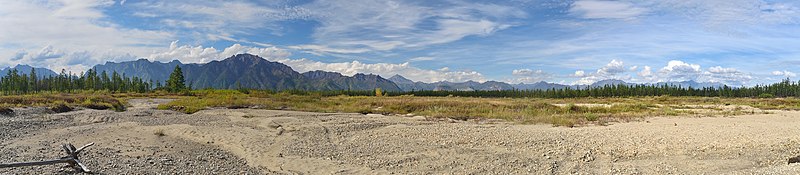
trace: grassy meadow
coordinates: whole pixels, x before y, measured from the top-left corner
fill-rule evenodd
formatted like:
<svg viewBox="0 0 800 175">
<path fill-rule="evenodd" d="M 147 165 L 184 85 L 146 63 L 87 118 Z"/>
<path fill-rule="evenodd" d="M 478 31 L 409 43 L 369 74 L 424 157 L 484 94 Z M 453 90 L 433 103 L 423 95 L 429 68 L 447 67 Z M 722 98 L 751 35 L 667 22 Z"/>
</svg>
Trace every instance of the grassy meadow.
<svg viewBox="0 0 800 175">
<path fill-rule="evenodd" d="M 416 115 L 442 119 L 467 120 L 498 119 L 521 124 L 552 124 L 558 126 L 578 126 L 592 124 L 603 125 L 609 122 L 622 122 L 658 116 L 678 116 L 701 117 L 726 116 L 764 113 L 768 110 L 800 110 L 800 98 L 731 98 L 709 97 L 673 97 L 667 96 L 645 97 L 619 97 L 597 98 L 593 97 L 571 98 L 492 98 L 448 96 L 444 97 L 420 97 L 411 95 L 391 96 L 366 96 L 324 95 L 317 93 L 279 92 L 251 90 L 247 91 L 233 90 L 195 90 L 186 93 L 176 94 L 157 91 L 146 93 L 111 93 L 103 91 L 84 91 L 73 93 L 41 93 L 26 95 L 10 95 L 0 96 L 0 113 L 10 112 L 10 108 L 19 107 L 47 107 L 57 111 L 68 111 L 78 107 L 94 109 L 125 111 L 128 99 L 139 98 L 170 98 L 176 100 L 166 104 L 158 105 L 158 109 L 179 111 L 186 113 L 194 113 L 201 110 L 217 108 L 247 108 L 317 112 L 369 113 L 393 115 Z"/>
<path fill-rule="evenodd" d="M 646 117 L 661 116 L 725 116 L 764 113 L 761 109 L 776 109 L 791 110 L 800 109 L 800 99 L 790 98 L 783 99 L 698 97 L 671 97 L 667 96 L 649 97 L 605 98 L 571 98 L 555 99 L 533 98 L 502 98 L 448 97 L 384 96 L 324 96 L 312 93 L 300 95 L 289 93 L 275 93 L 268 91 L 249 91 L 243 92 L 235 90 L 196 90 L 185 96 L 180 96 L 171 103 L 160 105 L 158 109 L 165 109 L 191 113 L 210 108 L 246 108 L 290 110 L 316 112 L 328 112 L 394 114 L 404 115 L 409 114 L 426 116 L 434 118 L 448 118 L 458 120 L 500 119 L 523 124 L 545 123 L 560 126 L 576 126 L 590 124 L 602 125 L 611 122 L 638 120 Z"/>
</svg>

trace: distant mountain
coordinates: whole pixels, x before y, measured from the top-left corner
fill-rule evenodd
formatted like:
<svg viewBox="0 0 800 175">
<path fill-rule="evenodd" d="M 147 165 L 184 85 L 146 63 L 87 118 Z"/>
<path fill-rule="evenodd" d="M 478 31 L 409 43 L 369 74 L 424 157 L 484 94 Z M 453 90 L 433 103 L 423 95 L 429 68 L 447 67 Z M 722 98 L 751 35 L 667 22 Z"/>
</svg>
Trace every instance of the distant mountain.
<svg viewBox="0 0 800 175">
<path fill-rule="evenodd" d="M 383 78 L 377 75 L 356 74 L 351 77 L 345 76 L 339 73 L 322 71 L 317 70 L 303 73 L 301 74 L 308 79 L 312 86 L 319 90 L 371 90 L 376 88 L 380 88 L 385 91 L 401 91 L 400 87 L 391 81 Z"/>
<path fill-rule="evenodd" d="M 23 74 L 30 75 L 31 69 L 35 67 L 24 65 L 17 65 L 14 67 L 5 68 L 1 70 L 0 71 L 0 76 L 4 76 L 8 74 L 8 72 L 14 69 L 16 69 L 17 70 L 19 74 Z M 59 74 L 47 68 L 34 68 L 35 72 L 37 76 L 37 77 L 41 78 L 53 76 L 57 76 Z"/>
<path fill-rule="evenodd" d="M 211 88 L 220 89 L 234 89 L 240 87 L 262 89 L 282 90 L 295 89 L 312 89 L 305 84 L 305 77 L 288 66 L 281 63 L 271 62 L 257 56 L 248 54 L 239 54 L 220 61 L 213 61 L 203 64 L 186 64 L 181 66 L 183 70 L 187 85 L 191 85 L 195 89 Z"/>
<path fill-rule="evenodd" d="M 566 85 L 541 81 L 533 84 L 511 84 L 495 81 L 480 82 L 470 81 L 457 83 L 444 81 L 431 83 L 415 82 L 400 75 L 395 75 L 386 80 L 379 75 L 365 74 L 357 74 L 353 76 L 346 76 L 336 72 L 314 71 L 299 73 L 283 63 L 272 62 L 251 54 L 240 54 L 222 60 L 201 64 L 182 64 L 179 60 L 166 63 L 149 61 L 144 59 L 133 61 L 116 63 L 110 62 L 95 66 L 94 69 L 99 72 L 105 71 L 109 73 L 115 71 L 130 77 L 134 76 L 149 80 L 164 82 L 176 65 L 182 67 L 187 84 L 196 89 L 208 88 L 233 89 L 240 87 L 261 89 L 282 90 L 294 89 L 311 90 L 369 90 L 380 88 L 386 91 L 402 91 L 423 90 L 446 91 L 507 90 L 517 89 L 524 90 L 539 90 L 573 88 L 602 87 L 608 85 L 638 85 L 615 79 L 602 80 L 589 85 Z M 682 82 L 666 82 L 644 85 L 664 85 L 699 88 L 706 87 L 720 87 L 725 85 L 720 83 L 703 83 L 692 81 L 684 81 Z M 54 72 L 43 68 L 36 68 L 37 75 L 44 77 L 58 75 Z M 30 66 L 19 65 L 15 67 L 21 72 L 27 74 L 30 70 Z M 4 75 L 10 68 L 0 70 L 0 75 Z"/>
<path fill-rule="evenodd" d="M 136 76 L 144 79 L 162 82 L 166 81 L 176 65 L 181 67 L 184 73 L 186 84 L 196 89 L 210 88 L 223 89 L 233 89 L 241 87 L 259 89 L 284 90 L 294 89 L 311 90 L 371 90 L 379 87 L 386 91 L 400 91 L 399 87 L 388 80 L 376 75 L 357 74 L 351 77 L 332 72 L 314 71 L 301 74 L 285 64 L 269 61 L 257 56 L 249 54 L 240 54 L 222 60 L 201 64 L 182 64 L 179 60 L 166 63 L 160 62 L 153 62 L 143 59 L 134 61 L 115 63 L 110 62 L 93 67 L 99 72 L 106 71 L 110 73 L 114 71 L 127 76 Z"/>
<path fill-rule="evenodd" d="M 590 85 L 592 87 L 603 87 L 609 85 L 629 85 L 627 86 L 633 85 L 637 85 L 634 83 L 628 83 L 622 80 L 612 79 L 606 79 L 608 80 L 604 80 L 598 81 Z"/>
<path fill-rule="evenodd" d="M 656 85 L 667 85 L 671 86 L 690 87 L 696 88 L 711 87 L 721 87 L 725 86 L 725 85 L 721 83 L 709 82 L 704 82 L 702 83 L 691 80 L 687 81 L 675 82 L 666 82 L 656 83 Z"/>
<path fill-rule="evenodd" d="M 387 79 L 399 85 L 402 84 L 414 84 L 414 82 L 413 81 L 406 78 L 400 75 L 395 75 Z"/>
<path fill-rule="evenodd" d="M 550 83 L 543 81 L 542 81 L 535 83 L 531 84 L 527 84 L 521 83 L 512 85 L 515 89 L 526 90 L 539 90 L 558 89 L 563 89 L 570 86 L 566 85 L 558 84 L 554 83 Z"/>
<path fill-rule="evenodd" d="M 447 91 L 462 91 L 485 90 L 509 90 L 513 89 L 524 90 L 542 90 L 570 88 L 575 89 L 584 89 L 590 87 L 603 87 L 609 85 L 628 85 L 626 86 L 641 85 L 636 83 L 629 83 L 622 80 L 612 79 L 603 80 L 587 85 L 567 85 L 554 83 L 550 83 L 543 81 L 531 84 L 526 84 L 522 83 L 516 84 L 508 84 L 503 82 L 489 81 L 481 83 L 470 81 L 459 83 L 446 82 L 446 81 L 433 83 L 415 82 L 399 75 L 395 75 L 389 79 L 397 84 L 403 91 L 420 90 Z M 655 83 L 655 85 L 664 85 L 699 88 L 706 87 L 721 87 L 725 84 L 707 82 L 703 83 L 692 81 L 684 81 L 680 82 L 669 82 Z M 642 84 L 645 85 L 654 85 L 652 84 Z"/>
<path fill-rule="evenodd" d="M 514 89 L 514 87 L 506 83 L 494 81 L 489 81 L 482 83 L 471 81 L 456 83 L 444 81 L 440 82 L 429 83 L 419 82 L 414 82 L 400 75 L 396 75 L 389 78 L 389 79 L 400 87 L 403 91 L 422 90 L 447 91 L 464 91 L 487 90 L 510 90 Z"/>
<path fill-rule="evenodd" d="M 126 62 L 116 63 L 112 62 L 108 62 L 104 64 L 94 66 L 93 69 L 99 74 L 105 71 L 110 75 L 115 71 L 119 73 L 120 75 L 124 75 L 129 77 L 134 76 L 141 78 L 146 81 L 150 80 L 155 81 L 165 82 L 176 65 L 183 65 L 182 63 L 176 60 L 171 62 L 166 63 L 158 62 L 151 62 L 145 59 L 138 59 L 140 60 Z"/>
</svg>

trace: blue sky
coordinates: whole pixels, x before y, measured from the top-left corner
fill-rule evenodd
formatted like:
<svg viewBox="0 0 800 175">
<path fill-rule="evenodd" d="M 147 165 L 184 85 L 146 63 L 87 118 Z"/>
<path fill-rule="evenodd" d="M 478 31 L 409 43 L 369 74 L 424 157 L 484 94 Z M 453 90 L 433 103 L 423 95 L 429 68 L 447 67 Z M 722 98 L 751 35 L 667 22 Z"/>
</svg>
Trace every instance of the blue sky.
<svg viewBox="0 0 800 175">
<path fill-rule="evenodd" d="M 416 81 L 484 81 L 493 80 L 514 83 L 531 83 L 542 81 L 570 84 L 587 84 L 606 79 L 617 79 L 640 83 L 680 81 L 718 82 L 736 86 L 769 83 L 788 77 L 796 80 L 800 55 L 800 1 L 731 0 L 688 1 L 674 0 L 599 1 L 595 0 L 524 0 L 490 1 L 451 0 L 443 1 L 303 0 L 230 1 L 188 1 L 180 0 L 160 1 L 50 0 L 22 1 L 0 0 L 0 66 L 23 64 L 79 72 L 108 61 L 126 61 L 144 58 L 155 61 L 170 61 L 176 59 L 186 63 L 199 63 L 222 59 L 238 53 L 253 53 L 270 60 L 284 63 L 301 72 L 315 70 L 335 71 L 348 75 L 359 73 L 372 73 L 388 77 L 397 73 Z"/>
</svg>

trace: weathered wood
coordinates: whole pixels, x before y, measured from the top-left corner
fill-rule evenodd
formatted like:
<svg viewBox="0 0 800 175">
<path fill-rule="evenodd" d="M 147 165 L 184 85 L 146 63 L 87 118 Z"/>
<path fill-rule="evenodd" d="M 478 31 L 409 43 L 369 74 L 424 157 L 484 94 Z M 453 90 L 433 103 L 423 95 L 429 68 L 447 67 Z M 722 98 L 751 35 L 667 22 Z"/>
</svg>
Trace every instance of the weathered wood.
<svg viewBox="0 0 800 175">
<path fill-rule="evenodd" d="M 67 156 L 60 158 L 62 159 L 44 161 L 28 162 L 11 163 L 5 164 L 0 164 L 0 168 L 22 167 L 27 166 L 37 166 L 58 164 L 62 163 L 66 163 L 78 171 L 85 172 L 91 172 L 85 165 L 80 162 L 78 154 L 90 146 L 94 145 L 93 142 L 76 149 L 72 144 L 62 144 L 62 147 L 67 154 Z"/>
</svg>

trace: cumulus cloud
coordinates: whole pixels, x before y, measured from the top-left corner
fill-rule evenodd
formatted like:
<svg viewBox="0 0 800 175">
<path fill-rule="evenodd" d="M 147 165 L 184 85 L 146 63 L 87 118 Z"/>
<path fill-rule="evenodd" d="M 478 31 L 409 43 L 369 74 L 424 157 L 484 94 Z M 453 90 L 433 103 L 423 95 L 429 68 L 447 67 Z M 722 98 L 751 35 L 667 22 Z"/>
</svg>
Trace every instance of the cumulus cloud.
<svg viewBox="0 0 800 175">
<path fill-rule="evenodd" d="M 39 52 L 33 55 L 30 55 L 32 61 L 41 61 L 49 59 L 58 58 L 59 58 L 65 55 L 65 54 L 58 50 L 55 50 L 52 46 L 48 45 L 48 46 L 43 47 Z"/>
<path fill-rule="evenodd" d="M 589 19 L 633 19 L 647 12 L 647 10 L 643 8 L 635 6 L 635 5 L 629 2 L 617 1 L 584 0 L 583 0 L 579 0 L 574 2 L 570 8 L 569 12 L 574 15 Z"/>
<path fill-rule="evenodd" d="M 478 81 L 487 81 L 482 74 L 475 71 L 450 71 L 449 68 L 436 70 L 430 70 L 418 68 L 413 66 L 408 62 L 399 64 L 383 63 L 378 63 L 368 64 L 357 61 L 334 63 L 326 63 L 305 59 L 280 59 L 275 61 L 283 63 L 288 65 L 297 71 L 302 72 L 320 70 L 338 72 L 344 75 L 353 75 L 357 73 L 368 73 L 377 74 L 387 78 L 392 76 L 398 74 L 415 81 L 432 82 L 444 81 L 457 82 L 462 82 L 471 80 Z"/>
<path fill-rule="evenodd" d="M 571 74 L 575 77 L 582 77 L 586 76 L 586 73 L 582 70 L 578 70 L 573 74 Z"/>
<path fill-rule="evenodd" d="M 63 68 L 69 71 L 79 71 L 86 67 L 101 62 L 101 58 L 77 56 L 89 51 L 91 55 L 120 55 L 128 53 L 139 54 L 145 54 L 151 52 L 154 47 L 166 45 L 174 35 L 170 32 L 129 28 L 108 21 L 108 16 L 104 13 L 105 8 L 115 5 L 113 1 L 99 0 L 65 1 L 57 0 L 43 0 L 41 1 L 4 1 L 0 7 L 0 22 L 4 27 L 0 27 L 0 45 L 7 47 L 0 54 L 4 59 L 0 59 L 0 65 L 11 66 L 18 64 L 25 64 L 59 70 Z"/>
<path fill-rule="evenodd" d="M 216 60 L 220 60 L 232 56 L 236 54 L 247 53 L 258 55 L 265 58 L 285 58 L 291 55 L 291 53 L 285 50 L 274 47 L 269 47 L 263 48 L 243 46 L 239 44 L 235 44 L 221 51 L 213 47 L 209 47 L 184 45 L 179 45 L 177 41 L 173 41 L 167 50 L 151 54 L 147 58 L 152 60 L 161 61 L 169 61 L 177 59 L 184 63 L 204 63 Z"/>
<path fill-rule="evenodd" d="M 581 79 L 577 80 L 574 84 L 591 84 L 598 81 L 608 79 L 616 79 L 625 80 L 630 79 L 631 76 L 621 75 L 629 69 L 625 67 L 624 62 L 614 59 L 609 62 L 609 63 L 602 67 L 597 70 L 596 72 L 587 74 L 580 70 L 580 74 L 582 74 Z M 578 76 L 578 71 L 574 75 Z"/>
<path fill-rule="evenodd" d="M 109 61 L 113 60 L 113 57 L 102 57 L 99 52 L 96 53 L 85 50 L 71 51 L 66 51 L 49 45 L 38 49 L 38 52 L 28 52 L 24 50 L 19 50 L 9 61 L 6 66 L 12 66 L 18 64 L 24 64 L 36 67 L 43 67 L 58 71 L 62 69 L 68 72 L 78 73 L 84 70 L 89 65 L 93 65 L 98 63 L 104 59 Z"/>
<path fill-rule="evenodd" d="M 62 48 L 69 50 L 77 50 L 81 48 L 126 49 L 134 45 L 155 45 L 173 36 L 170 32 L 144 30 L 125 28 L 121 26 L 101 22 L 106 16 L 102 9 L 114 4 L 100 0 L 69 1 L 44 0 L 46 1 L 12 1 L 4 2 L 0 9 L 0 23 L 6 26 L 18 26 L 16 27 L 0 27 L 0 42 L 4 45 L 16 45 L 24 47 L 41 47 L 47 43 L 53 47 Z M 135 48 L 130 51 L 140 51 Z"/>
<path fill-rule="evenodd" d="M 631 82 L 640 83 L 648 83 L 669 82 L 692 81 L 721 83 L 733 86 L 737 86 L 748 85 L 755 78 L 752 74 L 740 71 L 734 68 L 717 66 L 710 67 L 704 70 L 699 64 L 693 64 L 678 60 L 671 60 L 663 67 L 655 71 L 651 66 L 642 66 L 640 71 L 636 72 L 638 66 L 634 66 L 626 68 L 622 61 L 612 60 L 611 62 L 600 68 L 596 72 L 590 73 L 585 73 L 581 70 L 569 75 L 571 77 L 580 77 L 574 84 L 591 84 L 600 80 L 615 79 Z M 774 71 L 773 75 L 792 75 L 794 74 L 779 71 Z M 630 71 L 633 73 L 626 73 Z"/>
<path fill-rule="evenodd" d="M 700 65 L 677 60 L 672 60 L 667 63 L 667 65 L 655 72 L 650 66 L 643 66 L 642 70 L 636 73 L 637 77 L 631 79 L 637 82 L 644 83 L 671 82 L 689 81 L 721 83 L 734 86 L 746 85 L 754 79 L 754 75 L 733 68 L 717 66 L 710 67 L 704 70 Z M 784 73 L 775 71 L 775 73 Z"/>
<path fill-rule="evenodd" d="M 702 72 L 699 64 L 692 64 L 677 60 L 670 60 L 666 66 L 659 70 L 659 74 L 663 79 L 663 81 L 681 81 L 696 80 L 700 76 Z"/>
<path fill-rule="evenodd" d="M 512 75 L 516 76 L 515 77 L 515 78 L 511 80 L 511 83 L 533 83 L 550 80 L 555 76 L 542 70 L 521 69 L 517 69 L 512 71 Z"/>
<path fill-rule="evenodd" d="M 785 70 L 781 71 L 774 71 L 773 70 L 772 75 L 776 76 L 793 77 L 794 77 L 798 75 L 796 73 Z"/>
<path fill-rule="evenodd" d="M 625 66 L 624 68 L 624 63 L 615 59 L 608 63 L 608 64 L 597 71 L 597 74 L 602 75 L 612 75 L 612 76 L 626 71 Z"/>
<path fill-rule="evenodd" d="M 718 66 L 713 66 L 715 67 L 710 67 L 707 71 L 702 74 L 698 81 L 705 82 L 714 82 L 721 83 L 734 86 L 741 86 L 746 84 L 753 79 L 752 75 L 745 73 L 733 68 L 725 68 Z"/>
<path fill-rule="evenodd" d="M 639 76 L 642 77 L 649 77 L 653 76 L 652 70 L 650 66 L 644 66 L 642 70 L 636 74 Z"/>
</svg>

